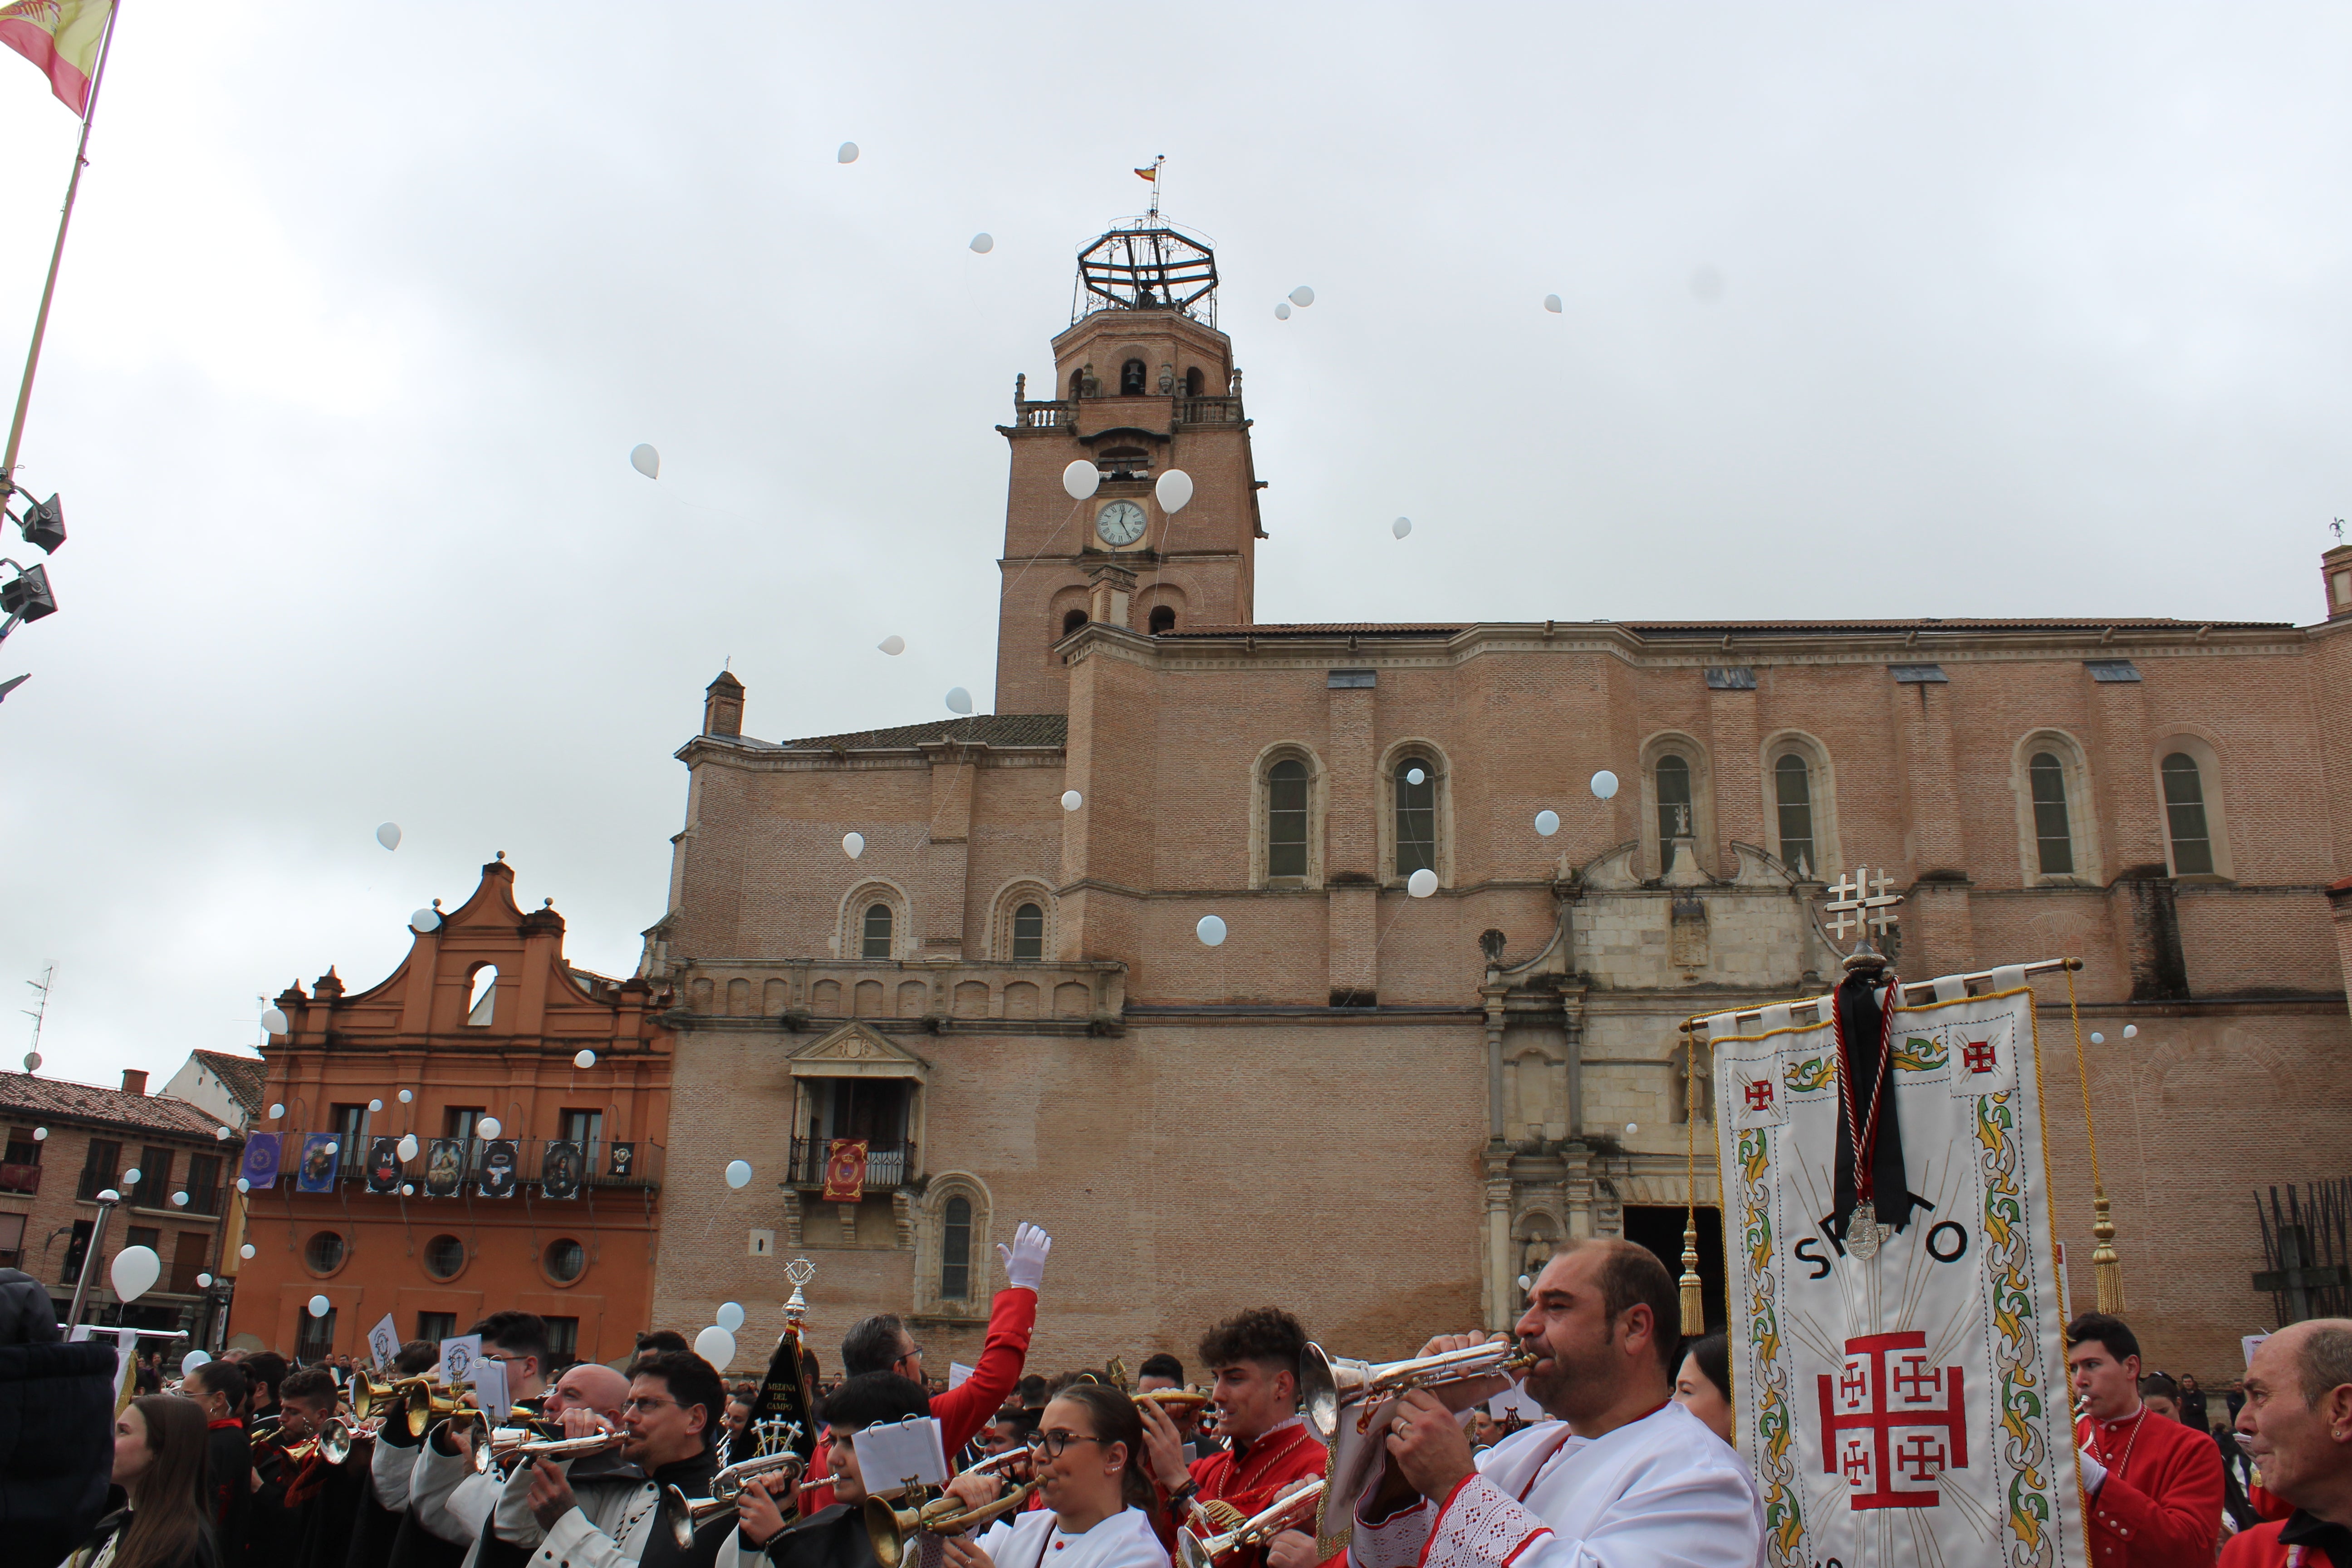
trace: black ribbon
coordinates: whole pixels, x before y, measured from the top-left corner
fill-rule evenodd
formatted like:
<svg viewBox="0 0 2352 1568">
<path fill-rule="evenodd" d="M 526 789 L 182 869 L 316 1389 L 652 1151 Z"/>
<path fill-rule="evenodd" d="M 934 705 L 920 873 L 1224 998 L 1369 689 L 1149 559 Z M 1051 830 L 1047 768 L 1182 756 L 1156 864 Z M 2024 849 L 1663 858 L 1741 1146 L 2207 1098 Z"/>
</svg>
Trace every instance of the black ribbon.
<svg viewBox="0 0 2352 1568">
<path fill-rule="evenodd" d="M 1848 973 L 1834 992 L 1835 1035 L 1842 1045 L 1841 1075 L 1851 1068 L 1853 1076 L 1841 1096 L 1842 1104 L 1850 1104 L 1852 1122 L 1869 1125 L 1874 1089 L 1878 1105 L 1871 1164 L 1874 1207 L 1877 1223 L 1900 1232 L 1906 1226 L 1914 1205 L 1906 1173 L 1893 1079 L 1892 1041 L 1877 994 L 1885 976 L 1874 971 Z M 1842 1239 L 1856 1203 L 1854 1127 L 1841 1114 L 1835 1159 L 1833 1224 Z"/>
</svg>

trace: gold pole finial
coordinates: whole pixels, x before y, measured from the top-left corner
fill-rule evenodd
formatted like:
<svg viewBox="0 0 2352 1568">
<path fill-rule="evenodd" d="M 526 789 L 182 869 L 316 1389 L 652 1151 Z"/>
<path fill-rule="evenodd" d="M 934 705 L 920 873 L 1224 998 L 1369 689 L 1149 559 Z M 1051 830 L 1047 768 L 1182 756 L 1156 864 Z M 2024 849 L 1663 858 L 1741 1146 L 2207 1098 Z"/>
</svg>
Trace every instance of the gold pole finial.
<svg viewBox="0 0 2352 1568">
<path fill-rule="evenodd" d="M 2110 1212 L 2110 1201 L 2105 1193 L 2096 1146 L 2084 1051 L 2074 974 L 2075 961 L 2065 965 L 2074 1041 L 2084 1102 L 2086 1142 L 2092 1168 L 2095 1249 L 2093 1255 L 2096 1310 L 2102 1313 L 2119 1313 L 2125 1310 L 2126 1302 L 2119 1258 L 2114 1247 L 2115 1227 Z"/>
</svg>

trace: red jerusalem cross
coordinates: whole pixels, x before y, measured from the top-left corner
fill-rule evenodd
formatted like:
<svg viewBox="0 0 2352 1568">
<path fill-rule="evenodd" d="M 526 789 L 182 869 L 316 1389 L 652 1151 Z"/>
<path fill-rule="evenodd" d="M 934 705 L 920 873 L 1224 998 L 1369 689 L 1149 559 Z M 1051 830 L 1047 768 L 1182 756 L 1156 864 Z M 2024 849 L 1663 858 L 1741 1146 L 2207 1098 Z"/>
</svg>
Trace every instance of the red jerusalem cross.
<svg viewBox="0 0 2352 1568">
<path fill-rule="evenodd" d="M 1990 1041 L 1963 1042 L 1962 1050 L 1963 1063 L 1970 1073 L 1990 1074 L 1995 1069 L 1995 1048 Z"/>
<path fill-rule="evenodd" d="M 1930 1367 L 1925 1353 L 1925 1332 L 1914 1331 L 1848 1339 L 1840 1373 L 1818 1377 L 1824 1473 L 1843 1474 L 1853 1510 L 1937 1507 L 1941 1500 L 1933 1483 L 1947 1470 L 1968 1468 L 1967 1430 L 1960 1367 Z"/>
<path fill-rule="evenodd" d="M 1744 1085 L 1747 1108 L 1753 1110 L 1765 1110 L 1770 1108 L 1773 1096 L 1773 1087 L 1769 1079 L 1757 1079 Z"/>
</svg>

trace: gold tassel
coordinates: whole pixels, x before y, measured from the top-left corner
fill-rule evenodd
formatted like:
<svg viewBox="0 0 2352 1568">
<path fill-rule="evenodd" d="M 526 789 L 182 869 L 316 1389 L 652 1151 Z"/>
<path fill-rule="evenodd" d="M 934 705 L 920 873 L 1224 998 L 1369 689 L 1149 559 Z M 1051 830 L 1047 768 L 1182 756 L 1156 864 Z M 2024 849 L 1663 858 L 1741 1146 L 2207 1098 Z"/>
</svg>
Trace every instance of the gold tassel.
<svg viewBox="0 0 2352 1568">
<path fill-rule="evenodd" d="M 2120 1261 L 2114 1246 L 2115 1227 L 2100 1170 L 2074 974 L 2081 961 L 2069 958 L 2065 965 L 2075 1054 L 2084 1102 L 2086 1140 L 2094 1184 L 2094 1267 L 2096 1310 L 2107 1314 L 2121 1313 L 2126 1308 Z"/>
<path fill-rule="evenodd" d="M 1698 1264 L 1695 1203 L 1687 1218 L 1682 1258 L 1684 1271 L 1679 1280 L 1680 1295 L 1681 1331 L 1686 1336 L 1698 1336 L 1706 1331 L 1701 1279 L 1696 1271 Z"/>
<path fill-rule="evenodd" d="M 1695 1152 L 1696 1106 L 1695 1088 L 1697 1043 L 1695 1037 L 1685 1037 L 1685 1072 L 1686 1179 L 1689 1202 L 1682 1258 L 1683 1272 L 1679 1281 L 1681 1331 L 1687 1337 L 1705 1333 L 1705 1322 L 1702 1282 L 1697 1271 L 1697 1252 L 1696 1215 L 1696 1191 Z"/>
</svg>

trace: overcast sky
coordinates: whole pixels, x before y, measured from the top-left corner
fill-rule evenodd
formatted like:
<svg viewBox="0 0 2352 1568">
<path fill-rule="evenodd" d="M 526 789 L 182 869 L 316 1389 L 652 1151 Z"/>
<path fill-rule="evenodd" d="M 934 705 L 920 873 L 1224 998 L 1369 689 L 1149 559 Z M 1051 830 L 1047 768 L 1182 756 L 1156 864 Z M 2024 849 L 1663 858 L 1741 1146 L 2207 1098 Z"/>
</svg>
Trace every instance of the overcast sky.
<svg viewBox="0 0 2352 1568">
<path fill-rule="evenodd" d="M 728 659 L 751 689 L 747 729 L 768 739 L 938 718 L 950 685 L 988 701 L 1012 380 L 1047 380 L 1078 247 L 1147 197 L 1129 168 L 1167 154 L 1166 211 L 1214 238 L 1266 492 L 1260 619 L 2139 615 L 2314 621 L 2329 517 L 2350 514 L 2352 14 L 2339 7 L 1428 6 L 178 5 L 127 0 L 24 452 L 24 482 L 64 493 L 72 538 L 52 563 L 62 611 L 0 646 L 0 676 L 33 673 L 0 707 L 0 981 L 13 1007 L 55 959 L 47 1070 L 95 1082 L 255 1040 L 256 996 L 336 967 L 355 991 L 398 962 L 415 906 L 462 900 L 502 848 L 527 908 L 553 897 L 577 963 L 626 974 L 662 902 L 702 687 Z M 31 66 L 1 54 L 0 353 L 28 331 L 77 128 Z M 1303 282 L 1317 302 L 1279 323 L 1273 304 Z M 637 441 L 663 453 L 657 483 L 627 466 Z"/>
</svg>

